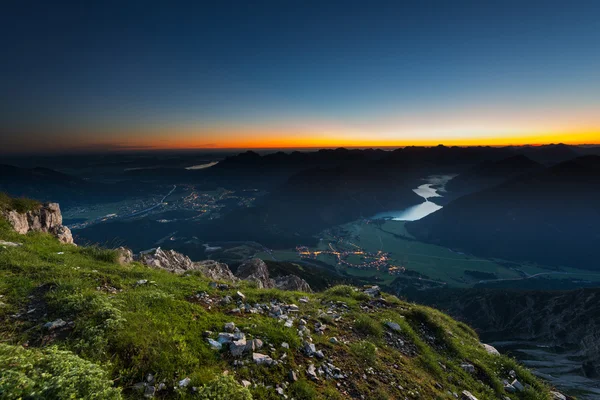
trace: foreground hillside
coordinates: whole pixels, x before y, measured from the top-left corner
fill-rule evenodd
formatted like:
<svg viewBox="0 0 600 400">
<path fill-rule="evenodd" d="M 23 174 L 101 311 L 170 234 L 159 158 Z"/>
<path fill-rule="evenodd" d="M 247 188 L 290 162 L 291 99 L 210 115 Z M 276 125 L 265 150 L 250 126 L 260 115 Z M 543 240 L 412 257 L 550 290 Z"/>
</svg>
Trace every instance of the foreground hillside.
<svg viewBox="0 0 600 400">
<path fill-rule="evenodd" d="M 404 302 L 371 288 L 337 286 L 316 294 L 275 289 L 259 289 L 251 282 L 231 278 L 228 282 L 214 282 L 197 269 L 178 274 L 127 260 L 121 252 L 63 244 L 47 233 L 16 234 L 6 220 L 0 220 L 0 393 L 2 399 L 35 398 L 72 398 L 107 399 L 132 398 L 267 399 L 271 398 L 320 399 L 362 398 L 369 399 L 552 399 L 547 388 L 513 360 L 485 348 L 470 328 L 433 309 Z"/>
</svg>

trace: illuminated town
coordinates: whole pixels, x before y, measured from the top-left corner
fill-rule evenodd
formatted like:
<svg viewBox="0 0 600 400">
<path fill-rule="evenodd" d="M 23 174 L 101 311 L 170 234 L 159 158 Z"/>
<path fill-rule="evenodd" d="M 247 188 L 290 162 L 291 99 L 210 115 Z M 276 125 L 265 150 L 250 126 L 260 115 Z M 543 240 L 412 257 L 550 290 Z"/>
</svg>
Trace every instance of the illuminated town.
<svg viewBox="0 0 600 400">
<path fill-rule="evenodd" d="M 337 250 L 333 243 L 328 243 L 328 249 L 324 250 L 312 250 L 305 246 L 297 246 L 296 250 L 299 256 L 304 259 L 316 259 L 321 254 L 332 255 L 336 258 L 338 265 L 354 268 L 363 269 L 376 269 L 380 271 L 385 271 L 391 274 L 396 274 L 404 272 L 405 268 L 401 266 L 391 265 L 389 263 L 390 254 L 379 250 L 375 253 L 367 252 L 358 246 L 352 243 L 346 242 L 352 249 Z M 355 256 L 363 262 L 352 262 L 348 259 Z"/>
</svg>

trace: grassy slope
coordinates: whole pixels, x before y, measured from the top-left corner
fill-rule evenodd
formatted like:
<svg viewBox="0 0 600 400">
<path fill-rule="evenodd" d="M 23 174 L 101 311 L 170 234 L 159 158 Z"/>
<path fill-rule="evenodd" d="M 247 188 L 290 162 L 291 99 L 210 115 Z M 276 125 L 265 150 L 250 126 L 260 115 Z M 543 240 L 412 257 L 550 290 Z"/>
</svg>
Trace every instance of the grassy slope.
<svg viewBox="0 0 600 400">
<path fill-rule="evenodd" d="M 104 250 L 63 245 L 47 234 L 18 235 L 11 230 L 6 222 L 0 220 L 0 239 L 24 243 L 22 247 L 0 248 L 0 362 L 0 382 L 16 370 L 28 368 L 22 363 L 33 358 L 14 356 L 9 364 L 5 354 L 18 352 L 21 345 L 28 345 L 32 352 L 48 351 L 51 356 L 61 349 L 76 354 L 80 363 L 89 363 L 101 370 L 112 380 L 124 398 L 141 398 L 131 387 L 151 372 L 169 388 L 159 393 L 158 398 L 192 397 L 192 391 L 173 391 L 176 380 L 191 377 L 190 387 L 210 382 L 227 370 L 238 382 L 245 379 L 270 385 L 285 382 L 290 368 L 298 369 L 300 380 L 285 390 L 287 394 L 297 399 L 324 398 L 343 398 L 363 395 L 367 398 L 402 398 L 451 399 L 449 391 L 458 393 L 467 388 L 480 399 L 496 399 L 503 393 L 501 381 L 514 368 L 523 382 L 531 384 L 534 388 L 518 395 L 510 395 L 512 399 L 549 399 L 547 389 L 512 359 L 489 355 L 479 346 L 477 337 L 471 329 L 430 308 L 404 303 L 388 295 L 389 308 L 360 309 L 370 302 L 365 295 L 346 286 L 339 286 L 322 293 L 308 295 L 309 304 L 297 302 L 305 293 L 260 290 L 243 285 L 224 292 L 211 288 L 208 281 L 199 275 L 178 276 L 134 263 L 125 267 L 114 263 L 114 253 Z M 322 361 L 306 357 L 298 351 L 301 342 L 294 328 L 287 328 L 266 315 L 255 314 L 229 315 L 230 306 L 207 306 L 190 301 L 190 296 L 204 290 L 216 299 L 240 289 L 251 304 L 277 299 L 298 304 L 310 327 L 317 321 L 317 309 L 325 309 L 330 301 L 347 303 L 349 309 L 340 322 L 326 321 L 328 328 L 324 336 L 313 335 L 316 344 L 335 365 L 351 376 L 338 382 L 323 379 L 315 383 L 306 378 L 306 368 L 309 363 L 320 365 Z M 275 366 L 257 366 L 251 363 L 236 368 L 226 349 L 220 353 L 211 349 L 201 333 L 207 329 L 218 333 L 227 321 L 234 321 L 249 337 L 262 338 L 268 345 L 260 351 L 278 358 L 287 352 L 287 363 Z M 386 343 L 383 321 L 395 321 L 402 326 L 404 340 L 418 350 L 416 356 L 408 356 Z M 74 322 L 73 326 L 50 333 L 40 325 L 58 318 Z M 260 386 L 250 389 L 255 399 L 282 398 L 272 389 Z M 459 367 L 466 359 L 477 367 L 477 376 L 471 376 Z M 105 397 L 90 394 L 89 398 L 118 398 L 119 394 L 108 390 Z M 18 398 L 16 392 L 0 393 L 2 398 Z M 139 279 L 148 279 L 149 285 L 135 285 Z M 334 335 L 341 343 L 333 345 L 328 341 Z M 290 350 L 282 349 L 281 342 L 290 343 Z M 362 376 L 369 365 L 374 371 Z M 268 346 L 272 344 L 276 351 L 269 353 Z M 18 319 L 11 316 L 18 313 L 23 314 Z"/>
<path fill-rule="evenodd" d="M 35 200 L 23 198 L 13 198 L 2 192 L 0 192 L 0 211 L 10 210 L 14 210 L 21 213 L 37 209 L 41 206 L 41 203 Z"/>
</svg>

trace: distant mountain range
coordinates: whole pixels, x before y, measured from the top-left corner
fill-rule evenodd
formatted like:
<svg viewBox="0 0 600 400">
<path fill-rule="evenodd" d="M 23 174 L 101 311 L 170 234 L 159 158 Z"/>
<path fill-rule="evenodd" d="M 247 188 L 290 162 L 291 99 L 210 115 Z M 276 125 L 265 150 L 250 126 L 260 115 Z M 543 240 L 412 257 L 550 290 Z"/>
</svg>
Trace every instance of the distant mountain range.
<svg viewBox="0 0 600 400">
<path fill-rule="evenodd" d="M 576 158 L 557 165 L 521 175 L 499 185 L 456 199 L 442 209 L 418 221 L 407 223 L 407 229 L 418 239 L 482 256 L 534 262 L 552 266 L 568 266 L 586 269 L 599 270 L 597 251 L 600 241 L 600 156 L 591 155 Z"/>
</svg>

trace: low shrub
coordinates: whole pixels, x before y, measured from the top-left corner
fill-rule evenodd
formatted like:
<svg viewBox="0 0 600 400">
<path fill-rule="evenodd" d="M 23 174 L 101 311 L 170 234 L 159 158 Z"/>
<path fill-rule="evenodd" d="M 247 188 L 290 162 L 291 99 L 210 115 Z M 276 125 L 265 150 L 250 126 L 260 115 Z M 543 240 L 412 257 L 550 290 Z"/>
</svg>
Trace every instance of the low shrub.
<svg viewBox="0 0 600 400">
<path fill-rule="evenodd" d="M 28 350 L 18 346 L 0 344 L 0 398 L 8 400 L 27 399 L 92 399 L 122 399 L 120 390 L 114 387 L 106 372 L 98 365 L 83 359 L 68 351 L 58 350 L 55 346 L 42 350 Z"/>
<path fill-rule="evenodd" d="M 365 363 L 369 365 L 375 365 L 377 358 L 377 347 L 373 344 L 369 342 L 365 341 L 353 343 L 350 346 L 350 350 L 356 358 L 360 361 Z"/>
<path fill-rule="evenodd" d="M 365 335 L 377 337 L 381 337 L 383 334 L 383 328 L 381 324 L 377 321 L 367 316 L 361 316 L 357 317 L 354 323 L 354 327 L 357 332 Z"/>
<path fill-rule="evenodd" d="M 236 381 L 232 376 L 226 375 L 221 375 L 221 376 L 199 388 L 196 398 L 203 400 L 252 400 L 252 396 L 249 390 L 238 383 Z"/>
</svg>

